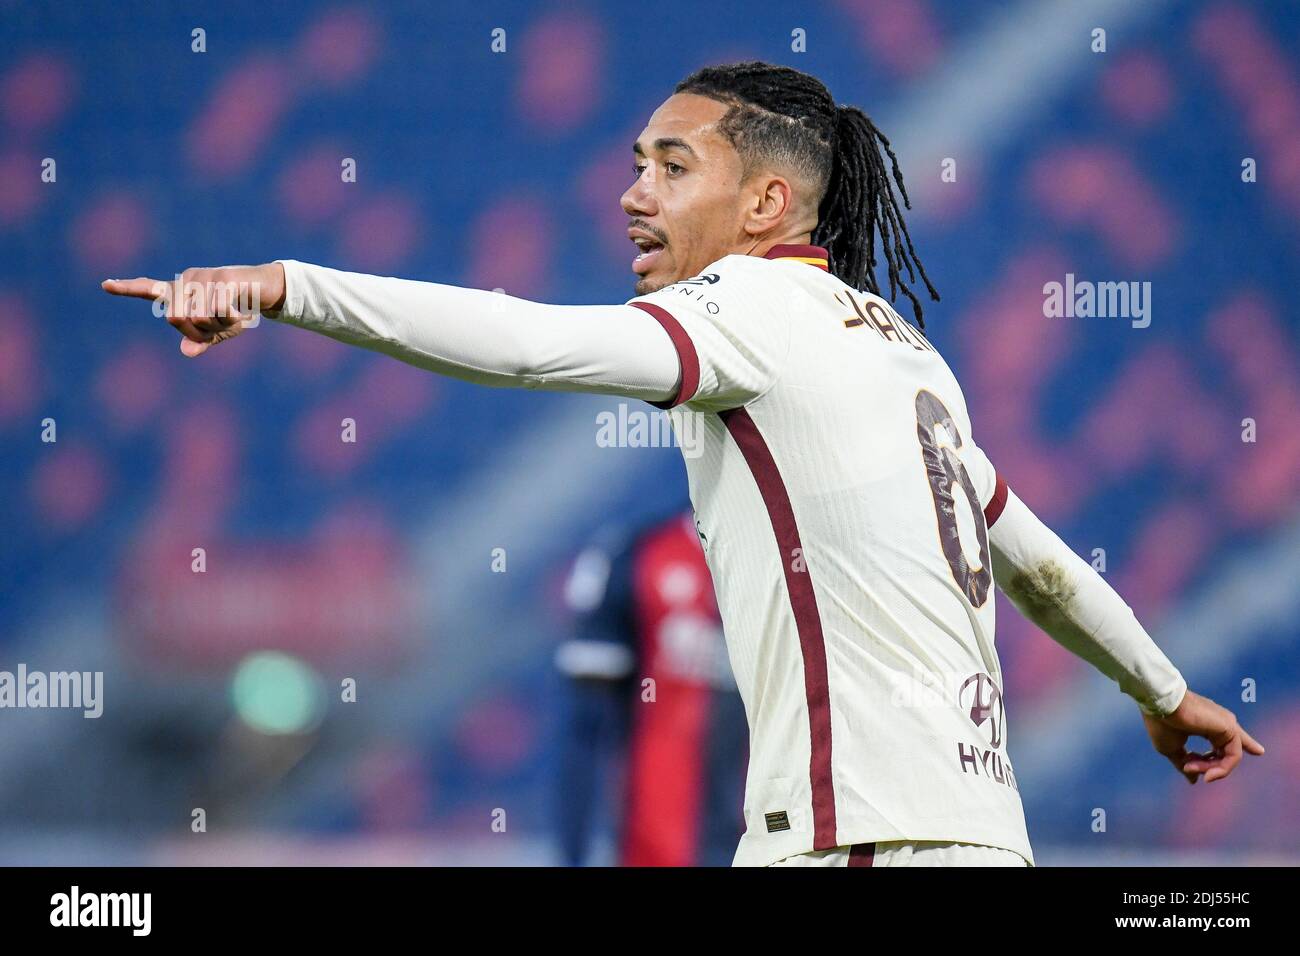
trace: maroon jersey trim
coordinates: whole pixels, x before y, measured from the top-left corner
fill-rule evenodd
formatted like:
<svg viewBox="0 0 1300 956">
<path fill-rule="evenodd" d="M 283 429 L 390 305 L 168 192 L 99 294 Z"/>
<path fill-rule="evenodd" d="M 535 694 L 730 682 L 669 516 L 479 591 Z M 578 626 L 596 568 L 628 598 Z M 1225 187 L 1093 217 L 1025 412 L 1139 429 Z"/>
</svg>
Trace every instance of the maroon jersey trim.
<svg viewBox="0 0 1300 956">
<path fill-rule="evenodd" d="M 803 554 L 799 532 L 786 487 L 768 445 L 745 408 L 722 411 L 720 416 L 749 466 L 764 502 L 776 539 L 801 647 L 811 744 L 810 772 L 815 850 L 836 848 L 836 811 L 832 774 L 832 734 L 827 659 L 823 632 L 813 587 Z"/>
<path fill-rule="evenodd" d="M 681 379 L 677 394 L 670 400 L 663 402 L 649 402 L 653 406 L 666 409 L 674 407 L 690 400 L 698 389 L 700 374 L 699 359 L 692 341 L 677 319 L 666 310 L 653 303 L 633 301 L 629 304 L 647 312 L 658 321 L 668 334 L 677 352 L 681 371 Z"/>
</svg>

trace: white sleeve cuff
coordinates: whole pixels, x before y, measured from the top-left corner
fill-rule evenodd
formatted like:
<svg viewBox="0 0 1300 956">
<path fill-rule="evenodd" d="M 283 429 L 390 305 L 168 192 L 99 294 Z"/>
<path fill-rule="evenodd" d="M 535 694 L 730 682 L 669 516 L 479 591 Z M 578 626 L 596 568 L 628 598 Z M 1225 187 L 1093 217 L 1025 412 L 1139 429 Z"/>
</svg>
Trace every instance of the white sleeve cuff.
<svg viewBox="0 0 1300 956">
<path fill-rule="evenodd" d="M 279 311 L 274 313 L 263 313 L 267 318 L 291 324 L 301 319 L 303 306 L 303 287 L 304 281 L 303 264 L 295 260 L 273 260 L 281 265 L 284 271 L 285 287 L 284 303 Z"/>
</svg>

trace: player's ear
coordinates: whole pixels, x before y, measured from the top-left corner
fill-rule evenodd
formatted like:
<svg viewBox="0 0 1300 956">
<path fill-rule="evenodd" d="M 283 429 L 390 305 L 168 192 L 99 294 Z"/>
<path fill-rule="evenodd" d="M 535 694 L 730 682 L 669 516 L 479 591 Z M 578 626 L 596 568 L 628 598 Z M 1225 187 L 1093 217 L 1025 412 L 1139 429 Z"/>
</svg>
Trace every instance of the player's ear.
<svg viewBox="0 0 1300 956">
<path fill-rule="evenodd" d="M 750 203 L 745 228 L 752 235 L 761 235 L 768 232 L 781 223 L 789 214 L 794 201 L 793 190 L 788 180 L 775 174 L 761 174 L 754 177 L 749 190 Z"/>
</svg>

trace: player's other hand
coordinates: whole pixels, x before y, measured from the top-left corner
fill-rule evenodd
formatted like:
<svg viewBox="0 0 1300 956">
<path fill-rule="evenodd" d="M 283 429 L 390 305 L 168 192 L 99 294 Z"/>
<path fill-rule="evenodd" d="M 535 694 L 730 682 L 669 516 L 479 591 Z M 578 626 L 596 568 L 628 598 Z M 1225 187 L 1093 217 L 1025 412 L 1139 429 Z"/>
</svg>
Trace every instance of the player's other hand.
<svg viewBox="0 0 1300 956">
<path fill-rule="evenodd" d="M 1209 699 L 1192 692 L 1189 688 L 1177 709 L 1166 717 L 1158 717 L 1142 713 L 1147 731 L 1156 750 L 1168 758 L 1192 785 L 1203 773 L 1207 783 L 1227 777 L 1240 762 L 1244 751 L 1254 755 L 1264 755 L 1265 749 L 1239 725 L 1233 713 Z M 1209 740 L 1214 749 L 1207 753 L 1191 753 L 1184 746 L 1191 735 Z"/>
<path fill-rule="evenodd" d="M 284 269 L 278 262 L 255 266 L 232 266 L 206 269 L 194 268 L 185 270 L 177 280 L 166 281 L 147 278 L 105 280 L 100 287 L 111 294 L 155 301 L 155 313 L 163 317 L 182 334 L 181 351 L 188 357 L 196 357 L 213 345 L 238 335 L 260 312 L 275 312 L 283 305 L 285 290 Z"/>
</svg>

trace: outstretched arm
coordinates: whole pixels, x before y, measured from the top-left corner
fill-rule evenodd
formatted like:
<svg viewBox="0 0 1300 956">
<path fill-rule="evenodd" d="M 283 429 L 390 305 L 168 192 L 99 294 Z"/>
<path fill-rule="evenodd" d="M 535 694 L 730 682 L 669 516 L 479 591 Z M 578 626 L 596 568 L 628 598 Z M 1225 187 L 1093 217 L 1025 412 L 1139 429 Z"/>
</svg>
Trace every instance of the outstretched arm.
<svg viewBox="0 0 1300 956">
<path fill-rule="evenodd" d="M 1135 699 L 1144 713 L 1163 716 L 1175 710 L 1188 687 L 1181 675 L 1139 623 L 1130 607 L 1089 564 L 1077 555 L 1008 488 L 1005 507 L 989 530 L 995 582 L 1025 616 L 1059 643 L 1117 682 L 1122 691 Z"/>
<path fill-rule="evenodd" d="M 179 285 L 146 278 L 106 281 L 102 287 L 110 293 L 165 302 L 168 320 L 183 335 L 182 352 L 192 357 L 239 333 L 258 310 L 270 318 L 385 354 L 441 374 L 486 385 L 613 394 L 659 402 L 673 398 L 681 371 L 675 348 L 659 321 L 647 312 L 630 305 L 561 306 L 541 304 L 497 293 L 440 284 L 344 272 L 287 259 L 260 266 L 186 270 Z M 254 287 L 261 305 L 251 309 L 230 290 Z"/>
<path fill-rule="evenodd" d="M 995 581 L 1023 614 L 1062 645 L 1117 682 L 1121 689 L 1137 701 L 1154 746 L 1193 784 L 1202 772 L 1208 782 L 1227 776 L 1241 760 L 1243 750 L 1260 756 L 1265 750 L 1238 725 L 1233 713 L 1188 689 L 1185 680 L 1137 620 L 1131 608 L 1090 565 L 1081 559 L 1008 488 L 1005 506 L 988 532 Z M 1184 746 L 1189 736 L 1206 737 L 1216 749 L 1208 754 L 1189 753 Z"/>
</svg>

